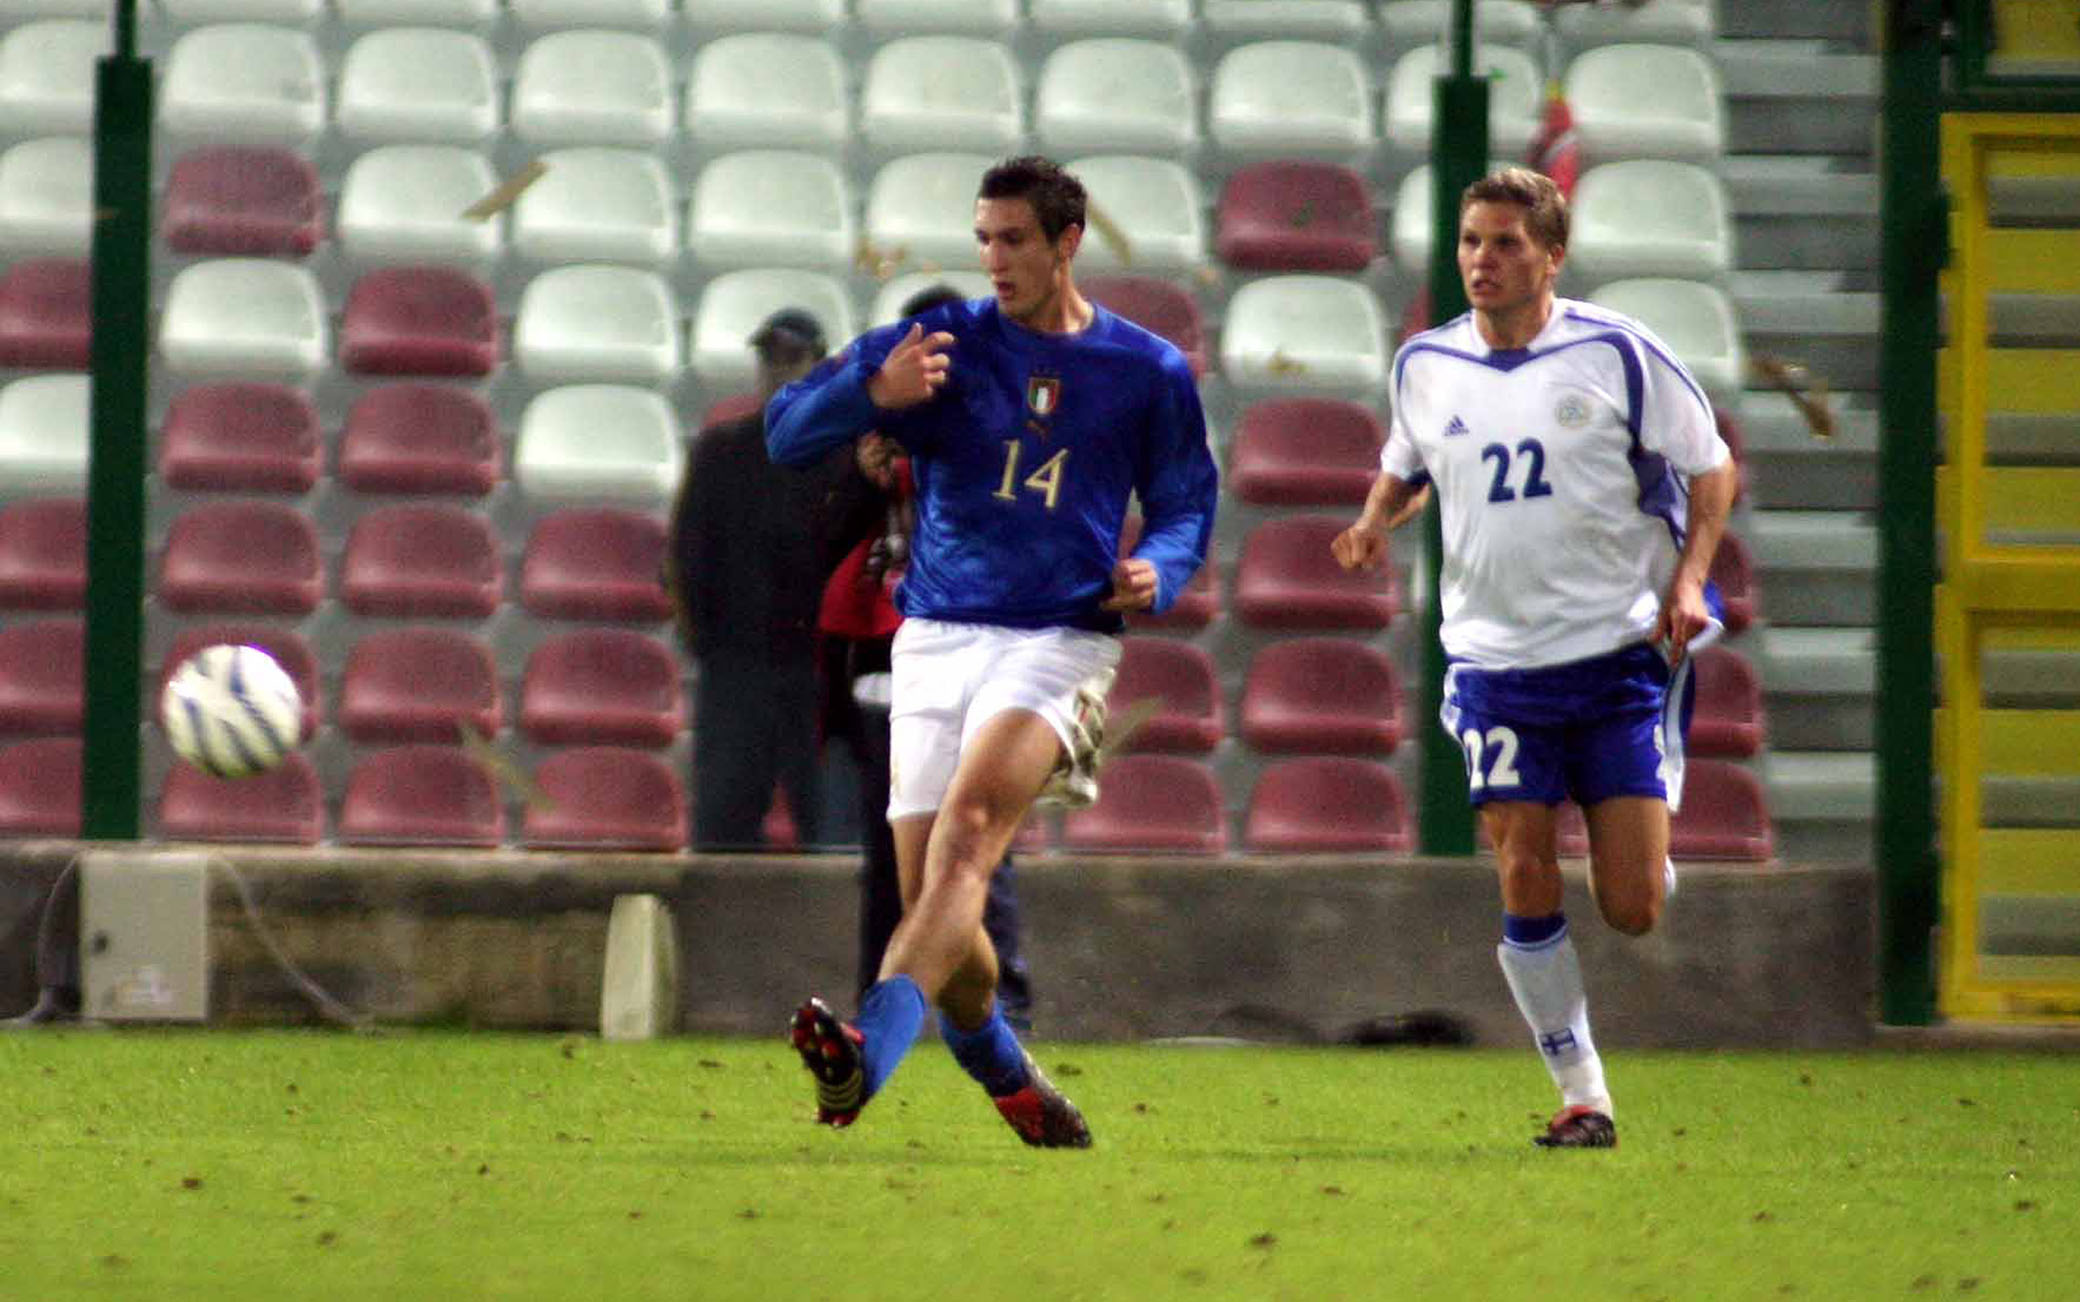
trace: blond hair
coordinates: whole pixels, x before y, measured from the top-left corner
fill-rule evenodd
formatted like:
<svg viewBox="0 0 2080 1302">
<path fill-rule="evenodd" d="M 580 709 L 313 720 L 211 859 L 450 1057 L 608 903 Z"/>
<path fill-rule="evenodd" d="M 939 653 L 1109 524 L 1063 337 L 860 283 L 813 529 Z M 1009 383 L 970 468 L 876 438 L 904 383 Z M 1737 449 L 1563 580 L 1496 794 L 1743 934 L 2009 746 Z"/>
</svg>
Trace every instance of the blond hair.
<svg viewBox="0 0 2080 1302">
<path fill-rule="evenodd" d="M 1525 229 L 1532 238 L 1547 248 L 1566 248 L 1569 235 L 1569 213 L 1567 201 L 1551 178 L 1526 167 L 1513 166 L 1501 169 L 1473 183 L 1462 194 L 1460 209 L 1461 217 L 1473 203 L 1511 203 L 1525 208 Z"/>
</svg>

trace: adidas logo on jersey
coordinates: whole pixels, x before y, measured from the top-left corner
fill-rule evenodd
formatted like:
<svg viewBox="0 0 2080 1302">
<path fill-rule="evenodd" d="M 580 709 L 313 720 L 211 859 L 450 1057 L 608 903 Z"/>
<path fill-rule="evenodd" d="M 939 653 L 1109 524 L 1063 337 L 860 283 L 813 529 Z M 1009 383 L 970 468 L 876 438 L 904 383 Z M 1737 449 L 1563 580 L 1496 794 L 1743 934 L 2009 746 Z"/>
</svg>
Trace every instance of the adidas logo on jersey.
<svg viewBox="0 0 2080 1302">
<path fill-rule="evenodd" d="M 1469 433 L 1468 428 L 1459 416 L 1454 415 L 1447 424 L 1443 432 L 1444 437 L 1450 437 Z"/>
</svg>

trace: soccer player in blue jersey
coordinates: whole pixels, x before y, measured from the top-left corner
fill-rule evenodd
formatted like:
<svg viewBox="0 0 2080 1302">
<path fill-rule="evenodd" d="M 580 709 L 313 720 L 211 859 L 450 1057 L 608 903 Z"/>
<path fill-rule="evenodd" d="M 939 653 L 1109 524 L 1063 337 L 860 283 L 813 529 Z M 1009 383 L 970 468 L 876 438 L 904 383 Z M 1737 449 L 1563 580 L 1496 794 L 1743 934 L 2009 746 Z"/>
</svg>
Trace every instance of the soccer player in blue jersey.
<svg viewBox="0 0 2080 1302">
<path fill-rule="evenodd" d="M 1623 315 L 1554 295 L 1569 233 L 1566 202 L 1548 177 L 1511 167 L 1475 183 L 1463 194 L 1457 259 L 1472 311 L 1405 342 L 1395 358 L 1392 427 L 1366 507 L 1332 549 L 1345 568 L 1373 568 L 1385 555 L 1385 531 L 1426 483 L 1433 486 L 1442 513 L 1441 636 L 1448 659 L 1441 722 L 1465 750 L 1470 796 L 1498 860 L 1504 918 L 1499 963 L 1562 1097 L 1562 1108 L 1535 1142 L 1548 1147 L 1611 1147 L 1617 1142 L 1611 1099 L 1590 1033 L 1582 976 L 1563 912 L 1555 813 L 1570 796 L 1584 809 L 1591 843 L 1590 884 L 1605 922 L 1628 936 L 1653 928 L 1675 879 L 1668 860 L 1669 814 L 1681 798 L 1683 734 L 1692 690 L 1686 656 L 1720 631 L 1708 570 L 1734 496 L 1736 471 L 1701 388 L 1650 330 Z"/>
<path fill-rule="evenodd" d="M 910 454 L 917 495 L 915 539 L 897 601 L 906 619 L 894 640 L 890 807 L 905 913 L 855 1022 L 845 1024 L 821 999 L 809 998 L 792 1018 L 791 1039 L 816 1081 L 819 1121 L 842 1128 L 885 1085 L 935 1003 L 947 1046 L 1028 1145 L 1087 1147 L 1090 1131 L 1076 1107 L 1040 1072 L 996 1007 L 997 961 L 980 923 L 990 875 L 1034 802 L 1088 737 L 1079 710 L 1111 681 L 1126 610 L 1166 611 L 1202 562 L 1211 536 L 1218 484 L 1193 375 L 1178 348 L 1088 301 L 1075 286 L 1072 265 L 1087 226 L 1083 186 L 1046 158 L 1006 160 L 981 177 L 974 230 L 993 296 L 946 305 L 867 335 L 769 402 L 766 430 L 773 461 L 802 466 L 873 429 L 895 438 Z M 1129 498 L 1138 497 L 1146 527 L 1131 557 L 1117 554 Z"/>
</svg>

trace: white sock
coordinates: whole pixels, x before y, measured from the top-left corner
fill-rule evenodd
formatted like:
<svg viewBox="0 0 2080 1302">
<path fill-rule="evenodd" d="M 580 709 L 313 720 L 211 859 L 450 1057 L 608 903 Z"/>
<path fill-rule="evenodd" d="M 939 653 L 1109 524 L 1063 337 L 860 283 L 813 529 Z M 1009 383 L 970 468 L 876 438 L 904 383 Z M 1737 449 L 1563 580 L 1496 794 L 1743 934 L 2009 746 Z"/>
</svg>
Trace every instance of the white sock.
<svg viewBox="0 0 2080 1302">
<path fill-rule="evenodd" d="M 1677 891 L 1678 879 L 1677 871 L 1672 858 L 1666 858 L 1664 862 L 1664 903 L 1673 899 Z"/>
<path fill-rule="evenodd" d="M 1565 1105 L 1586 1105 L 1610 1116 L 1611 1106 L 1600 1060 L 1591 1037 L 1585 995 L 1577 954 L 1565 926 L 1555 937 L 1526 948 L 1505 940 L 1496 950 L 1501 968 Z"/>
</svg>

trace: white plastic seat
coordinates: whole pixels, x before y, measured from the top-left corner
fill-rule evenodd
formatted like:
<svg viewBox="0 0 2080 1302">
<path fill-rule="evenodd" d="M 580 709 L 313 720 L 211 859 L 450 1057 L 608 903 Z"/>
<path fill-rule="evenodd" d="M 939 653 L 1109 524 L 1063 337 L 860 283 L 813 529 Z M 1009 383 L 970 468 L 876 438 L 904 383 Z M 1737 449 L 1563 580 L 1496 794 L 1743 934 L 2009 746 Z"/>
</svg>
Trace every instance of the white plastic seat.
<svg viewBox="0 0 2080 1302">
<path fill-rule="evenodd" d="M 1223 149 L 1287 155 L 1306 154 L 1345 156 L 1368 151 L 1375 141 L 1370 81 L 1357 55 L 1347 48 L 1316 42 L 1278 40 L 1249 44 L 1233 50 L 1220 59 L 1213 75 L 1208 111 L 1208 132 Z"/>
<path fill-rule="evenodd" d="M 1205 0 L 1201 20 L 1210 33 L 1218 38 L 1286 38 L 1354 42 L 1362 38 L 1368 28 L 1364 5 L 1355 0 Z"/>
<path fill-rule="evenodd" d="M 90 421 L 90 378 L 80 373 L 24 377 L 0 389 L 0 495 L 78 493 L 86 486 Z"/>
<path fill-rule="evenodd" d="M 1454 0 L 1384 0 L 1378 7 L 1378 17 L 1391 52 L 1397 55 L 1419 45 L 1438 43 L 1448 37 Z M 1537 7 L 1528 0 L 1475 0 L 1474 18 L 1476 43 L 1509 45 L 1529 51 L 1539 49 L 1546 28 Z"/>
<path fill-rule="evenodd" d="M 1635 160 L 1594 166 L 1582 175 L 1573 198 L 1569 249 L 1562 278 L 1571 285 L 1592 288 L 1619 278 L 1668 277 L 1718 282 L 1730 275 L 1734 264 L 1734 234 L 1728 197 L 1718 177 L 1693 164 L 1660 160 Z"/>
<path fill-rule="evenodd" d="M 1391 246 L 1396 264 L 1404 272 L 1419 278 L 1427 277 L 1433 239 L 1433 187 L 1431 166 L 1425 163 L 1410 171 L 1397 186 L 1391 221 Z M 1509 165 L 1505 159 L 1490 159 L 1489 173 Z"/>
<path fill-rule="evenodd" d="M 684 452 L 680 429 L 668 401 L 655 391 L 622 385 L 584 384 L 549 389 L 530 400 L 522 415 L 515 445 L 515 478 L 527 495 L 552 499 L 603 499 L 661 506 L 670 500 L 679 482 Z"/>
<path fill-rule="evenodd" d="M 541 262 L 603 261 L 648 264 L 668 262 L 677 250 L 677 219 L 671 179 L 654 153 L 601 147 L 551 151 L 538 159 L 546 168 L 540 179 L 523 191 L 512 210 L 512 249 L 522 257 Z"/>
<path fill-rule="evenodd" d="M 1270 390 L 1377 391 L 1387 379 L 1386 319 L 1378 299 L 1361 281 L 1326 276 L 1296 275 L 1268 277 L 1243 285 L 1229 301 L 1222 331 L 1222 369 L 1237 386 Z"/>
<path fill-rule="evenodd" d="M 85 256 L 90 248 L 93 206 L 93 155 L 89 140 L 63 135 L 23 142 L 0 154 L 0 251 L 10 254 Z"/>
<path fill-rule="evenodd" d="M 53 20 L 26 23 L 0 38 L 0 131 L 18 135 L 87 134 L 92 130 L 97 62 L 111 47 L 110 27 L 105 19 L 100 22 Z"/>
<path fill-rule="evenodd" d="M 871 182 L 865 210 L 866 239 L 873 258 L 892 262 L 898 269 L 920 265 L 971 267 L 975 265 L 975 201 L 981 178 L 995 160 L 979 154 L 929 153 L 899 158 L 881 167 Z"/>
<path fill-rule="evenodd" d="M 1691 46 L 1705 51 L 1717 32 L 1712 0 L 1657 0 L 1647 5 L 1570 5 L 1558 7 L 1554 15 L 1555 27 L 1564 46 L 1573 53 L 1604 44 L 1639 42 Z"/>
<path fill-rule="evenodd" d="M 370 150 L 352 163 L 340 187 L 336 225 L 337 235 L 346 253 L 364 261 L 424 261 L 479 264 L 498 254 L 503 216 L 477 221 L 464 216 L 464 210 L 495 188 L 498 182 L 487 160 L 471 150 L 446 145 L 395 145 Z"/>
<path fill-rule="evenodd" d="M 1522 50 L 1507 46 L 1479 44 L 1475 50 L 1474 67 L 1489 83 L 1489 153 L 1521 158 L 1541 127 L 1544 107 L 1544 78 L 1536 61 Z M 1434 81 L 1445 65 L 1445 55 L 1440 46 L 1426 45 L 1413 48 L 1394 62 L 1387 89 L 1383 136 L 1410 165 L 1429 156 L 1434 122 Z"/>
<path fill-rule="evenodd" d="M 902 318 L 901 307 L 914 296 L 928 289 L 940 287 L 950 288 L 966 298 L 990 297 L 993 291 L 989 278 L 980 271 L 914 271 L 895 276 L 880 287 L 873 300 L 868 323 L 869 328 L 890 324 Z"/>
<path fill-rule="evenodd" d="M 508 0 L 508 9 L 522 26 L 531 29 L 562 28 L 609 28 L 654 31 L 665 25 L 671 14 L 670 0 Z"/>
<path fill-rule="evenodd" d="M 1017 0 L 856 0 L 856 12 L 862 27 L 876 36 L 907 34 L 916 32 L 1002 35 L 1012 30 L 1018 19 Z"/>
<path fill-rule="evenodd" d="M 661 277 L 651 272 L 620 266 L 584 265 L 553 268 L 538 275 L 524 289 L 515 319 L 513 353 L 522 371 L 535 381 L 595 380 L 661 384 L 675 379 L 683 364 L 676 299 Z"/>
<path fill-rule="evenodd" d="M 169 366 L 183 375 L 253 378 L 306 376 L 324 366 L 330 354 L 330 329 L 323 296 L 315 276 L 302 266 L 281 261 L 237 258 L 198 262 L 179 271 L 168 290 L 158 338 L 159 351 Z"/>
<path fill-rule="evenodd" d="M 1199 143 L 1194 78 L 1183 54 L 1171 44 L 1128 38 L 1100 38 L 1069 43 L 1052 52 L 1041 68 L 1035 98 L 1035 124 L 1043 147 L 1052 154 L 1112 151 L 1166 155 L 1186 153 Z"/>
<path fill-rule="evenodd" d="M 1029 13 L 1032 25 L 1038 31 L 1057 37 L 1123 36 L 1174 39 L 1188 32 L 1193 22 L 1192 0 L 1030 0 Z"/>
<path fill-rule="evenodd" d="M 354 28 L 390 25 L 447 26 L 474 28 L 488 25 L 498 16 L 499 0 L 332 0 L 342 24 Z"/>
<path fill-rule="evenodd" d="M 1724 153 L 1726 128 L 1720 76 L 1712 62 L 1693 48 L 1613 43 L 1576 56 L 1566 72 L 1564 90 L 1586 165 L 1630 158 L 1663 158 L 1711 165 Z"/>
<path fill-rule="evenodd" d="M 682 0 L 682 8 L 689 24 L 699 31 L 771 32 L 776 31 L 816 33 L 829 32 L 845 22 L 845 0 Z"/>
<path fill-rule="evenodd" d="M 168 19 L 179 28 L 213 23 L 246 22 L 299 26 L 312 23 L 322 17 L 325 9 L 324 0 L 160 0 L 160 6 Z"/>
<path fill-rule="evenodd" d="M 1066 166 L 1085 186 L 1091 204 L 1122 231 L 1131 257 L 1123 257 L 1095 220 L 1088 223 L 1076 265 L 1095 270 L 1195 271 L 1208 263 L 1205 205 L 1194 174 L 1174 161 L 1143 156 L 1107 155 L 1077 159 Z"/>
<path fill-rule="evenodd" d="M 556 145 L 594 144 L 657 145 L 670 138 L 674 121 L 671 74 L 658 42 L 632 33 L 596 30 L 561 31 L 538 38 L 522 53 L 513 79 L 511 125 L 516 134 L 530 143 Z"/>
<path fill-rule="evenodd" d="M 110 12 L 109 0 L 0 0 L 0 23 L 14 23 L 28 20 L 58 18 L 97 19 L 105 24 Z"/>
<path fill-rule="evenodd" d="M 1737 314 L 1731 298 L 1718 287 L 1698 281 L 1663 278 L 1638 278 L 1608 283 L 1595 291 L 1587 301 L 1637 319 L 1662 340 L 1705 389 L 1715 403 L 1737 406 L 1745 383 L 1747 361 Z"/>
<path fill-rule="evenodd" d="M 874 53 L 867 69 L 861 100 L 861 131 L 869 147 L 888 154 L 929 150 L 971 150 L 1004 154 L 1016 152 L 1025 135 L 1020 79 L 1007 47 L 996 42 L 961 36 L 919 36 L 890 41 Z"/>
<path fill-rule="evenodd" d="M 394 28 L 372 32 L 359 38 L 348 50 L 340 68 L 337 125 L 346 135 L 357 139 L 472 144 L 486 139 L 499 125 L 499 102 L 495 61 L 484 39 L 468 32 L 429 28 Z"/>
<path fill-rule="evenodd" d="M 717 158 L 702 171 L 694 187 L 688 218 L 687 251 L 698 262 L 715 267 L 798 266 L 839 269 L 850 265 L 857 239 L 850 188 L 842 172 L 829 159 L 813 154 L 784 151 L 746 151 Z"/>
<path fill-rule="evenodd" d="M 847 292 L 835 276 L 787 267 L 726 272 L 710 281 L 703 292 L 691 328 L 691 357 L 693 370 L 701 383 L 733 391 L 751 383 L 755 369 L 750 337 L 771 313 L 788 307 L 806 311 L 823 326 L 825 338 L 837 349 L 855 336 L 853 309 Z"/>
<path fill-rule="evenodd" d="M 843 65 L 835 48 L 820 38 L 796 34 L 758 32 L 725 36 L 703 44 L 692 61 L 685 103 L 684 126 L 690 142 L 696 149 L 777 148 L 842 149 L 852 131 Z"/>
<path fill-rule="evenodd" d="M 196 28 L 178 39 L 167 57 L 160 87 L 159 117 L 169 134 L 216 143 L 303 145 L 315 138 L 326 120 L 326 82 L 314 42 L 303 32 L 280 27 L 235 23 Z"/>
</svg>

